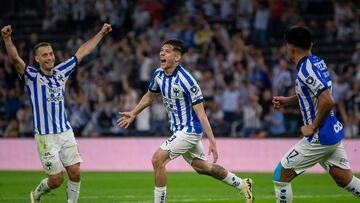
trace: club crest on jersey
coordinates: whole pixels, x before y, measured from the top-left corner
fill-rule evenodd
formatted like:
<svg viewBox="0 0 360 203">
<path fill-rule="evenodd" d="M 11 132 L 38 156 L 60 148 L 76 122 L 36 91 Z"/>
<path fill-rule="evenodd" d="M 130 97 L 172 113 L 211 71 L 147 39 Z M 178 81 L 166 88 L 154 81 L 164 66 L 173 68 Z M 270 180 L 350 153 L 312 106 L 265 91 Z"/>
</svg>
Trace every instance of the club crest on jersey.
<svg viewBox="0 0 360 203">
<path fill-rule="evenodd" d="M 56 79 L 59 81 L 64 82 L 65 80 L 64 76 L 61 74 L 57 75 L 56 74 Z"/>
<path fill-rule="evenodd" d="M 173 96 L 178 97 L 180 93 L 180 89 L 177 87 L 173 87 Z"/>
<path fill-rule="evenodd" d="M 191 92 L 195 94 L 199 91 L 199 88 L 195 85 L 193 85 L 190 89 Z"/>
</svg>

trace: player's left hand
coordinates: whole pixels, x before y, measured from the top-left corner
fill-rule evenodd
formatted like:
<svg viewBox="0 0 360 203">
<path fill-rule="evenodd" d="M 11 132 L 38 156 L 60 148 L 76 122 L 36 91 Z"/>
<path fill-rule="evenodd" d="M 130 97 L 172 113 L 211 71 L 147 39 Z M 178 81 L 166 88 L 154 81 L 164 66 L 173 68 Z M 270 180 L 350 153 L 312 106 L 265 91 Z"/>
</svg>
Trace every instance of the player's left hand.
<svg viewBox="0 0 360 203">
<path fill-rule="evenodd" d="M 210 143 L 209 148 L 208 156 L 211 156 L 209 155 L 213 154 L 213 163 L 216 163 L 218 159 L 218 154 L 217 149 L 215 144 Z"/>
<path fill-rule="evenodd" d="M 305 125 L 301 127 L 301 130 L 302 134 L 306 137 L 312 136 L 316 131 L 315 127 L 312 125 Z"/>
<path fill-rule="evenodd" d="M 104 34 L 102 35 L 105 35 L 112 31 L 111 25 L 107 23 L 104 23 L 104 24 L 100 32 Z"/>
</svg>

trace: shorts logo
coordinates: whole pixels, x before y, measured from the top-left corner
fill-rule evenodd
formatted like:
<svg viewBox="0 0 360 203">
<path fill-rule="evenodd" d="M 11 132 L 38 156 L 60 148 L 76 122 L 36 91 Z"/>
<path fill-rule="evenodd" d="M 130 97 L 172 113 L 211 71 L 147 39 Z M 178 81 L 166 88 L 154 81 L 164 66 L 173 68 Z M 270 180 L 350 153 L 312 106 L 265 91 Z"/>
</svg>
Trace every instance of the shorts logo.
<svg viewBox="0 0 360 203">
<path fill-rule="evenodd" d="M 48 170 L 51 170 L 52 168 L 52 163 L 50 162 L 46 162 L 45 165 Z"/>
<path fill-rule="evenodd" d="M 348 164 L 348 160 L 344 158 L 341 158 L 340 160 L 340 164 L 344 166 L 346 166 Z"/>
</svg>

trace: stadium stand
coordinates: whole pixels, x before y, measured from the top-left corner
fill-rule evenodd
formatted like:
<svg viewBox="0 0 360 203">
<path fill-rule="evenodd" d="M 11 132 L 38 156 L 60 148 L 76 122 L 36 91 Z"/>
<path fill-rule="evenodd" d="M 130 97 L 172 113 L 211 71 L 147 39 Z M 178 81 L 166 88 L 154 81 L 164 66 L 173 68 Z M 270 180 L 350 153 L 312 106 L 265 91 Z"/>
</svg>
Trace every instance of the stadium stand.
<svg viewBox="0 0 360 203">
<path fill-rule="evenodd" d="M 299 137 L 300 113 L 295 107 L 276 111 L 270 107 L 272 95 L 285 95 L 294 93 L 293 84 L 295 73 L 286 56 L 282 32 L 291 25 L 306 25 L 313 31 L 315 45 L 314 54 L 324 58 L 332 73 L 334 98 L 337 104 L 335 111 L 344 124 L 347 138 L 359 137 L 360 116 L 360 3 L 356 0 L 303 0 L 295 1 L 275 0 L 261 1 L 243 0 L 217 1 L 193 0 L 182 1 L 160 0 L 106 0 L 102 1 L 88 0 L 71 1 L 61 0 L 4 1 L 0 9 L 0 25 L 13 25 L 14 41 L 21 55 L 27 63 L 35 65 L 32 49 L 37 42 L 48 41 L 52 43 L 58 61 L 62 61 L 74 54 L 79 45 L 105 21 L 111 23 L 114 31 L 105 41 L 100 48 L 87 58 L 69 81 L 67 98 L 68 114 L 76 136 L 92 137 L 101 136 L 155 135 L 160 136 L 168 134 L 165 112 L 160 101 L 156 101 L 150 109 L 137 118 L 136 123 L 128 130 L 121 129 L 116 126 L 119 111 L 125 111 L 132 108 L 146 89 L 152 73 L 158 66 L 159 60 L 158 52 L 162 41 L 169 38 L 181 38 L 189 48 L 189 53 L 185 56 L 183 64 L 199 81 L 206 100 L 205 105 L 216 136 L 249 137 Z M 32 136 L 31 110 L 21 81 L 15 72 L 2 46 L 0 53 L 0 135 L 7 137 L 23 137 Z M 279 124 L 274 129 L 274 123 Z"/>
</svg>

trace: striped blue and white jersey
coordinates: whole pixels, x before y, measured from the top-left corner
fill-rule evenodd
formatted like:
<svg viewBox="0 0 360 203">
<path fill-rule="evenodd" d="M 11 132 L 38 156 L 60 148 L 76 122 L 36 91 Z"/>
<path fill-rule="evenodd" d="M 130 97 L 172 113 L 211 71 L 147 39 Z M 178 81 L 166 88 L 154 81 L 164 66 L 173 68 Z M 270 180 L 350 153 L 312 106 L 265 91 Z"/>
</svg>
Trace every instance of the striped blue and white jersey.
<svg viewBox="0 0 360 203">
<path fill-rule="evenodd" d="M 309 55 L 301 59 L 297 65 L 298 72 L 296 80 L 296 88 L 295 88 L 299 103 L 303 119 L 304 125 L 308 125 L 313 123 L 317 115 L 318 109 L 318 97 L 324 90 L 329 89 L 332 93 L 332 83 L 328 69 L 323 59 L 313 55 Z M 314 136 L 310 136 L 307 141 L 311 142 L 315 139 L 317 139 L 321 145 L 332 145 L 338 143 L 343 137 L 344 132 L 342 124 L 337 119 L 332 111 L 327 117 L 323 124 L 319 127 L 318 132 Z"/>
<path fill-rule="evenodd" d="M 149 87 L 149 91 L 162 94 L 163 102 L 169 119 L 170 125 L 170 130 L 174 133 L 178 131 L 185 131 L 190 133 L 194 133 L 201 134 L 203 131 L 201 124 L 192 106 L 202 102 L 203 98 L 200 88 L 197 82 L 185 68 L 180 65 L 178 65 L 174 71 L 170 76 L 165 75 L 163 68 L 158 68 L 154 73 L 151 81 Z"/>
<path fill-rule="evenodd" d="M 75 56 L 54 67 L 52 76 L 48 76 L 44 74 L 39 69 L 26 65 L 23 77 L 25 81 L 25 86 L 28 91 L 33 115 L 33 130 L 35 134 L 56 134 L 61 133 L 71 128 L 65 109 L 65 84 L 71 73 L 77 69 L 77 59 Z"/>
</svg>

